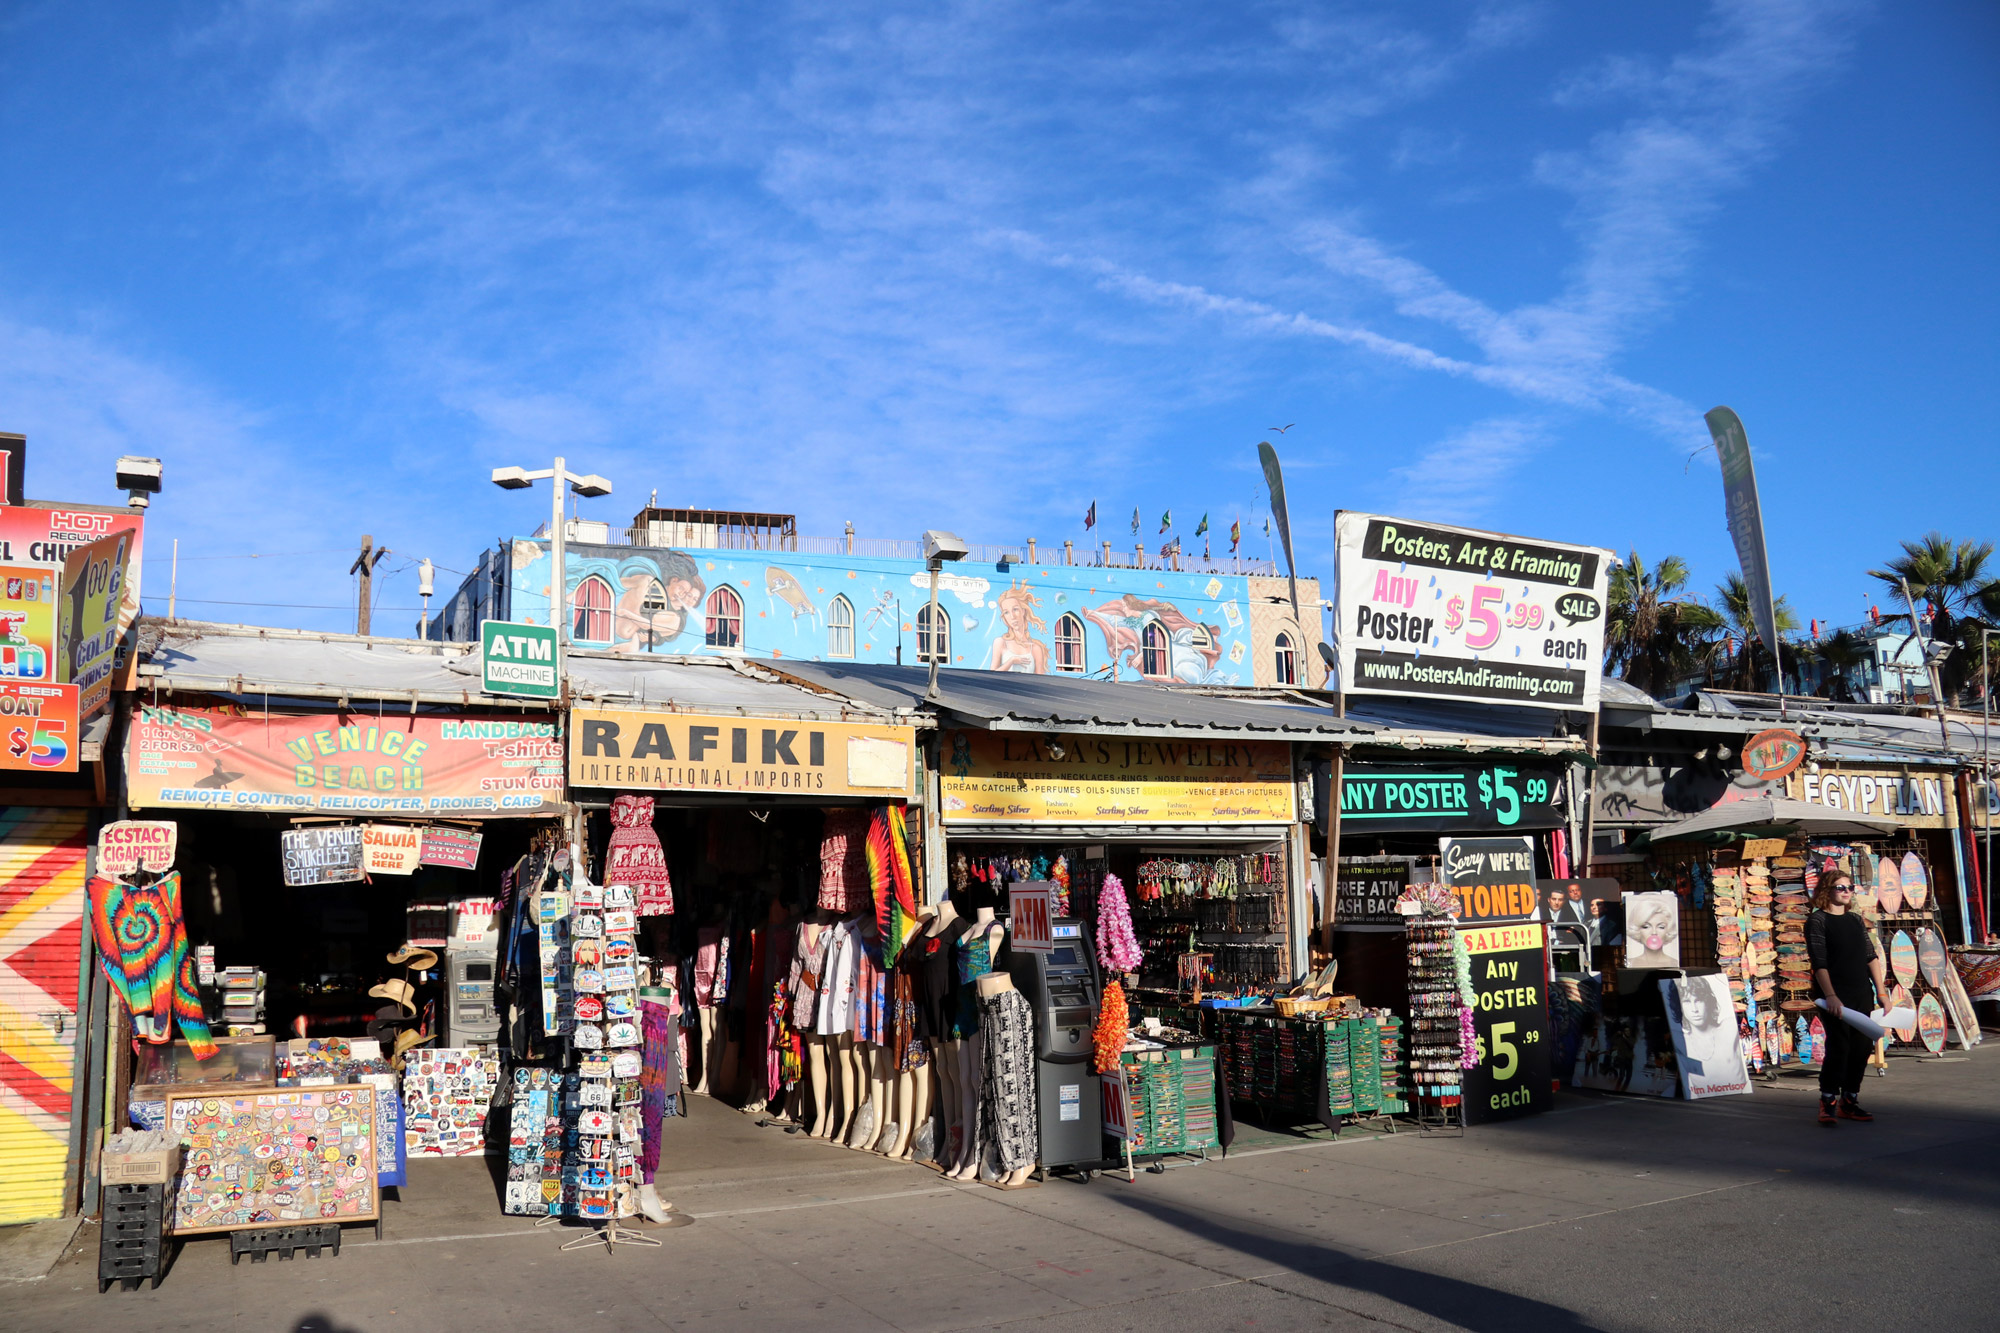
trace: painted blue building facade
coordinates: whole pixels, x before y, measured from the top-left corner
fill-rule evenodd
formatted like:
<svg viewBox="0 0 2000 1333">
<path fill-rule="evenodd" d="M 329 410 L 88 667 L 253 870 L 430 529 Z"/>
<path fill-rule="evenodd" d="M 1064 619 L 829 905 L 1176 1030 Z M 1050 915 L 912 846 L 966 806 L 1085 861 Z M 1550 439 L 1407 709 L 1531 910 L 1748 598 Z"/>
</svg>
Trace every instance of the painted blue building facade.
<svg viewBox="0 0 2000 1333">
<path fill-rule="evenodd" d="M 1245 575 L 1133 567 L 1013 562 L 949 564 L 940 575 L 937 626 L 928 619 L 929 574 L 920 559 L 789 550 L 691 549 L 570 542 L 565 545 L 573 643 L 579 648 L 632 653 L 722 653 L 765 659 L 920 663 L 936 641 L 946 666 L 1223 686 L 1315 683 L 1313 649 L 1318 641 L 1317 585 L 1302 581 L 1310 631 L 1290 622 L 1290 604 L 1274 607 L 1282 580 Z M 482 554 L 478 567 L 429 625 L 431 638 L 474 642 L 484 618 L 550 624 L 552 556 L 544 539 L 512 539 Z"/>
</svg>

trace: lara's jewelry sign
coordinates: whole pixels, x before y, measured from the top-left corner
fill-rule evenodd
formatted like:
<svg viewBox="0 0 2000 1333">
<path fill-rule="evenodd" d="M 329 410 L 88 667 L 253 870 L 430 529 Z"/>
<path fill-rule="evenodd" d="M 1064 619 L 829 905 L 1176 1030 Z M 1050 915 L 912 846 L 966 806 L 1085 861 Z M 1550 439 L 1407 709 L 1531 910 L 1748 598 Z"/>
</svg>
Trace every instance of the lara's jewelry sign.
<svg viewBox="0 0 2000 1333">
<path fill-rule="evenodd" d="M 1144 823 L 1278 824 L 1295 819 L 1295 790 L 1289 746 L 1284 742 L 1138 739 L 1123 737 L 956 730 L 947 732 L 941 769 L 942 819 L 949 824 L 1033 822 L 1110 825 Z"/>
<path fill-rule="evenodd" d="M 1417 695 L 1587 711 L 1599 706 L 1610 551 L 1351 512 L 1336 515 L 1338 559 L 1335 633 L 1342 687 L 1350 692 Z"/>
</svg>

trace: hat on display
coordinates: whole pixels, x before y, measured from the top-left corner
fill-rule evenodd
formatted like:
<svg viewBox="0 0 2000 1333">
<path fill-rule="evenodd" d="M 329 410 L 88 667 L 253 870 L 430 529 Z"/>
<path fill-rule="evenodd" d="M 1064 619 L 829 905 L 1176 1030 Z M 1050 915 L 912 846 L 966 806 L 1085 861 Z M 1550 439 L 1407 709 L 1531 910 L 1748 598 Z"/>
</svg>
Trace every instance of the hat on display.
<svg viewBox="0 0 2000 1333">
<path fill-rule="evenodd" d="M 387 961 L 392 964 L 406 966 L 419 971 L 429 970 L 437 965 L 438 955 L 432 949 L 406 944 L 395 952 L 387 956 Z"/>
<path fill-rule="evenodd" d="M 407 980 L 397 978 L 382 983 L 370 989 L 368 994 L 373 997 L 392 1001 L 401 1007 L 407 1015 L 413 1015 L 416 1010 L 413 1000 L 415 990 Z"/>
</svg>

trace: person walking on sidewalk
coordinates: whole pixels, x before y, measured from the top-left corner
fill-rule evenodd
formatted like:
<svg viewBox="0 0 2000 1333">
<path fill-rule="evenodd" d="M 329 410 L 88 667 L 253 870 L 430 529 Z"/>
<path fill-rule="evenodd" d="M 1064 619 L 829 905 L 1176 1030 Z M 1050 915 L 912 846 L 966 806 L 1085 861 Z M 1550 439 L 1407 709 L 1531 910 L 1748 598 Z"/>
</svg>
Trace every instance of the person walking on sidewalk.
<svg viewBox="0 0 2000 1333">
<path fill-rule="evenodd" d="M 1873 1043 L 1840 1018 L 1845 1007 L 1854 1006 L 1866 1015 L 1888 996 L 1885 966 L 1867 924 L 1849 910 L 1855 889 L 1848 874 L 1828 872 L 1821 878 L 1806 925 L 1805 935 L 1816 996 L 1826 999 L 1826 1050 L 1819 1077 L 1820 1096 L 1819 1124 L 1832 1126 L 1837 1118 L 1864 1122 L 1874 1119 L 1857 1102 L 1860 1083 Z"/>
</svg>

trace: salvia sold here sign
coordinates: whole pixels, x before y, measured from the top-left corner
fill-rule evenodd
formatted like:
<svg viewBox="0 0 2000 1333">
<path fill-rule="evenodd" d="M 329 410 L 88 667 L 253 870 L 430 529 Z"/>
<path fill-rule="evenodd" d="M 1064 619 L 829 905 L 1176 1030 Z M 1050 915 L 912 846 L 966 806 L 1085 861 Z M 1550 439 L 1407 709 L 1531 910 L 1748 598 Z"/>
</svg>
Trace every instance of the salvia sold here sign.
<svg viewBox="0 0 2000 1333">
<path fill-rule="evenodd" d="M 1337 568 L 1336 634 L 1341 686 L 1347 692 L 1417 695 L 1584 711 L 1597 709 L 1601 686 L 1610 551 L 1345 511 L 1336 514 Z"/>
</svg>

